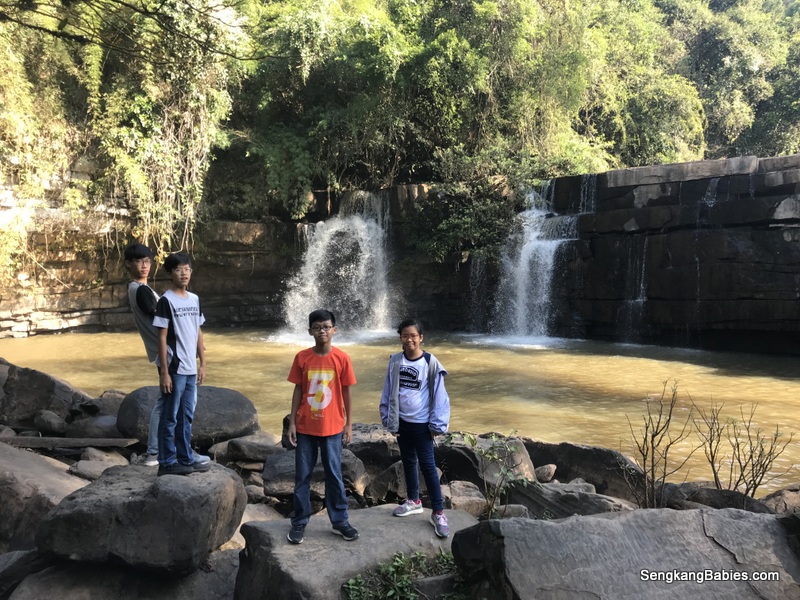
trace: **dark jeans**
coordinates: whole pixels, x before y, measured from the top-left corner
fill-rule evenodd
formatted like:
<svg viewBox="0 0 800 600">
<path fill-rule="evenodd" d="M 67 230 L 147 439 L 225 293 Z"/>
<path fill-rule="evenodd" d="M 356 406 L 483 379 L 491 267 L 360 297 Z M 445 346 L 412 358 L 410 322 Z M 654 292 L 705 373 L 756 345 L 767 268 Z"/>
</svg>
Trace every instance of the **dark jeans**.
<svg viewBox="0 0 800 600">
<path fill-rule="evenodd" d="M 187 375 L 171 374 L 173 385 L 173 390 L 171 394 L 163 395 L 163 407 L 158 426 L 158 460 L 161 465 L 169 465 L 178 462 L 185 465 L 192 465 L 194 458 L 191 448 L 191 438 L 192 424 L 196 402 L 196 375 Z"/>
<path fill-rule="evenodd" d="M 422 471 L 433 510 L 443 510 L 443 500 L 441 487 L 434 460 L 434 445 L 432 436 L 427 423 L 415 423 L 407 422 L 401 419 L 399 423 L 399 429 L 398 444 L 400 449 L 407 489 L 407 498 L 411 500 L 418 500 L 420 496 L 418 468 Z"/>
<path fill-rule="evenodd" d="M 342 433 L 330 436 L 315 436 L 297 433 L 297 445 L 295 451 L 295 468 L 294 513 L 291 519 L 292 525 L 307 525 L 311 514 L 310 485 L 314 468 L 320 451 L 325 475 L 325 502 L 330 522 L 334 525 L 342 525 L 348 521 L 347 502 L 341 469 Z"/>
</svg>

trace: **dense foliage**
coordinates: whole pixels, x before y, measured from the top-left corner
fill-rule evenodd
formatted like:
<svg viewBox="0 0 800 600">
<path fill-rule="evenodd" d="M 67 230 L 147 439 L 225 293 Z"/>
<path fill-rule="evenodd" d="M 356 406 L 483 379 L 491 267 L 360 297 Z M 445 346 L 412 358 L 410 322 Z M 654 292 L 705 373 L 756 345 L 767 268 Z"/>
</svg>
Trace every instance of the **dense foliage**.
<svg viewBox="0 0 800 600">
<path fill-rule="evenodd" d="M 472 235 L 489 245 L 511 208 L 495 191 L 537 179 L 630 166 L 746 154 L 769 155 L 800 152 L 800 0 L 321 0 L 165 0 L 86 0 L 46 3 L 0 0 L 0 169 L 21 196 L 77 207 L 103 205 L 128 210 L 138 218 L 137 236 L 162 248 L 188 245 L 197 214 L 255 219 L 272 213 L 301 219 L 309 208 L 309 191 L 381 187 L 404 182 L 439 181 L 468 191 L 460 201 L 444 188 L 441 205 L 425 206 L 421 218 L 454 239 L 427 249 L 434 255 L 476 247 Z M 89 184 L 67 178 L 78 160 L 94 166 Z M 9 253 L 14 241 L 5 232 L 0 241 Z"/>
</svg>

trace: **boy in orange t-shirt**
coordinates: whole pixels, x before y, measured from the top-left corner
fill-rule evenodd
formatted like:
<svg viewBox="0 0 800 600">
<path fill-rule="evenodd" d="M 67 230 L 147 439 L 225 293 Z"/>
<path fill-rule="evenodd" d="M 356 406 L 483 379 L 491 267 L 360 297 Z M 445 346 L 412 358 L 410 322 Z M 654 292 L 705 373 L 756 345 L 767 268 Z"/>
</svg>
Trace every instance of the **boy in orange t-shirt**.
<svg viewBox="0 0 800 600">
<path fill-rule="evenodd" d="M 349 355 L 331 345 L 336 330 L 334 313 L 326 310 L 316 310 L 309 315 L 309 334 L 315 338 L 315 346 L 300 352 L 296 355 L 287 380 L 295 384 L 292 399 L 288 436 L 291 444 L 295 446 L 295 475 L 294 508 L 288 540 L 296 545 L 303 542 L 305 528 L 311 515 L 310 484 L 313 470 L 320 451 L 325 474 L 325 503 L 334 533 L 341 535 L 348 541 L 358 539 L 358 532 L 349 524 L 346 498 L 341 469 L 341 456 L 343 444 L 351 441 L 352 432 L 350 387 L 356 383 Z"/>
</svg>

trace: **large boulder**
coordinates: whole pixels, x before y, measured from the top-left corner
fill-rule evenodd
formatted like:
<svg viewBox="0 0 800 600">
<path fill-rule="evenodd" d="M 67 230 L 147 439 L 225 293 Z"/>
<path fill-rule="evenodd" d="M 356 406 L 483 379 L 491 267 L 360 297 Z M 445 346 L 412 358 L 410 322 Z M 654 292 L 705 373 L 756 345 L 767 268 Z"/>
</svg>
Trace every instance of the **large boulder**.
<svg viewBox="0 0 800 600">
<path fill-rule="evenodd" d="M 66 465 L 30 452 L 16 449 L 0 442 L 0 536 L 0 552 L 11 550 L 29 550 L 35 547 L 34 536 L 41 520 L 68 495 L 88 484 L 85 480 L 67 474 Z"/>
<path fill-rule="evenodd" d="M 0 357 L 0 423 L 11 425 L 32 425 L 37 411 L 49 410 L 63 419 L 67 418 L 73 408 L 79 404 L 92 400 L 90 396 L 72 387 L 67 383 L 39 371 L 15 366 Z"/>
<path fill-rule="evenodd" d="M 215 443 L 252 434 L 260 429 L 256 408 L 250 400 L 240 393 L 229 389 L 202 385 L 197 388 L 198 392 L 197 404 L 192 429 L 192 444 L 202 450 L 206 450 Z M 117 418 L 117 426 L 124 437 L 136 438 L 145 444 L 148 436 L 150 416 L 160 392 L 159 386 L 146 386 L 129 393 L 121 404 Z"/>
<path fill-rule="evenodd" d="M 123 438 L 117 426 L 117 418 L 112 415 L 99 415 L 101 416 L 89 417 L 73 421 L 67 426 L 66 433 L 66 437 L 75 438 L 96 438 L 100 439 Z"/>
<path fill-rule="evenodd" d="M 751 513 L 734 509 L 682 511 L 648 509 L 605 515 L 573 517 L 557 521 L 518 519 L 485 521 L 454 535 L 452 548 L 456 564 L 474 583 L 474 591 L 487 600 L 514 598 L 521 600 L 533 599 L 568 600 L 596 598 L 622 600 L 712 600 L 725 599 L 748 600 L 800 600 L 800 564 L 787 539 L 787 531 L 775 516 Z M 765 581 L 751 577 L 755 574 L 768 573 L 777 580 Z"/>
<path fill-rule="evenodd" d="M 41 600 L 45 598 L 57 598 L 61 600 L 112 599 L 117 600 L 233 600 L 234 589 L 239 560 L 237 549 L 223 552 L 215 552 L 208 559 L 207 567 L 184 577 L 144 575 L 140 572 L 117 565 L 107 564 L 101 565 L 78 563 L 56 565 L 26 578 L 10 597 L 14 600 Z"/>
<path fill-rule="evenodd" d="M 555 478 L 561 481 L 569 481 L 580 478 L 594 485 L 598 493 L 636 502 L 636 496 L 633 490 L 642 488 L 644 476 L 639 467 L 629 459 L 617 451 L 601 447 L 588 446 L 566 442 L 556 444 L 528 438 L 524 438 L 524 444 L 534 464 L 539 465 L 556 464 Z"/>
<path fill-rule="evenodd" d="M 717 489 L 710 483 L 706 484 L 700 483 L 687 482 L 682 484 L 674 485 L 667 484 L 668 491 L 665 495 L 667 508 L 683 509 L 684 501 L 688 506 L 699 505 L 708 506 L 712 508 L 736 508 L 752 512 L 773 514 L 775 511 L 762 501 L 753 498 L 735 490 L 725 490 Z"/>
<path fill-rule="evenodd" d="M 636 509 L 635 505 L 621 499 L 594 493 L 581 488 L 589 484 L 570 484 L 548 483 L 542 484 L 535 483 L 525 486 L 517 484 L 510 487 L 507 494 L 508 502 L 519 504 L 527 507 L 529 514 L 535 518 L 544 519 L 556 519 L 576 515 L 589 515 L 610 512 L 616 512 Z"/>
<path fill-rule="evenodd" d="M 762 501 L 769 509 L 779 514 L 783 514 L 800 513 L 800 483 L 795 483 L 770 494 L 763 498 Z"/>
<path fill-rule="evenodd" d="M 367 424 L 355 423 L 352 429 L 352 439 L 347 448 L 355 454 L 362 462 L 370 475 L 377 474 L 388 468 L 400 459 L 400 453 L 396 438 L 381 425 L 377 424 Z"/>
<path fill-rule="evenodd" d="M 266 460 L 262 474 L 265 495 L 281 498 L 292 497 L 294 490 L 295 464 L 295 450 L 290 450 L 270 455 Z M 365 471 L 363 463 L 351 452 L 347 449 L 343 449 L 341 461 L 342 467 L 342 475 L 346 490 L 362 498 L 369 482 L 369 477 Z M 324 499 L 324 471 L 320 458 L 317 462 L 313 471 L 311 485 L 311 497 L 318 499 Z"/>
<path fill-rule="evenodd" d="M 400 459 L 386 470 L 370 478 L 369 483 L 366 487 L 364 495 L 370 503 L 375 504 L 407 498 L 407 489 L 403 464 Z M 421 471 L 418 471 L 419 490 L 421 494 L 427 494 L 427 485 Z M 441 479 L 441 472 L 437 467 L 437 476 Z M 423 498 L 424 502 L 428 498 Z"/>
<path fill-rule="evenodd" d="M 501 478 L 519 478 L 536 482 L 534 465 L 521 438 L 509 437 L 494 433 L 487 433 L 476 436 L 454 431 L 449 437 L 449 441 L 438 445 L 435 449 L 436 464 L 441 466 L 448 481 L 456 480 L 469 481 L 481 488 L 486 484 L 491 487 L 502 485 Z"/>
<path fill-rule="evenodd" d="M 239 525 L 246 503 L 246 494 L 242 482 L 234 472 L 214 464 L 209 472 L 180 476 L 157 476 L 155 470 L 144 467 L 110 467 L 96 481 L 66 497 L 42 523 L 36 536 L 37 547 L 42 551 L 79 561 L 102 562 L 112 560 L 134 567 L 178 574 L 191 573 L 199 567 L 211 551 L 230 539 Z"/>
<path fill-rule="evenodd" d="M 382 563 L 389 562 L 396 553 L 403 553 L 408 557 L 419 551 L 430 557 L 450 548 L 450 538 L 438 539 L 429 521 L 431 514 L 427 508 L 423 514 L 400 519 L 392 516 L 392 506 L 385 505 L 350 512 L 350 523 L 361 532 L 361 538 L 348 543 L 332 533 L 328 516 L 313 516 L 305 530 L 305 541 L 299 546 L 286 543 L 289 521 L 253 522 L 243 525 L 241 531 L 246 541 L 246 549 L 240 554 L 240 566 L 236 584 L 236 600 L 340 600 L 341 586 L 351 578 Z M 475 518 L 461 511 L 447 511 L 451 533 L 477 523 Z"/>
</svg>

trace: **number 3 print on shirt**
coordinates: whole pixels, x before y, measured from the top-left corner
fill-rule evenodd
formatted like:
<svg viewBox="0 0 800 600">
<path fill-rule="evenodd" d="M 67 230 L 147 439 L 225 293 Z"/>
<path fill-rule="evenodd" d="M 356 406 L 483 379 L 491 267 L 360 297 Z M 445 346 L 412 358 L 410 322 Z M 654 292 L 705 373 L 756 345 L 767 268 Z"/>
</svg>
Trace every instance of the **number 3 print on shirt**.
<svg viewBox="0 0 800 600">
<path fill-rule="evenodd" d="M 334 370 L 330 369 L 323 369 L 319 370 L 309 370 L 308 374 L 309 380 L 309 384 L 308 393 L 306 399 L 311 408 L 312 412 L 324 410 L 330 404 L 333 394 L 329 386 L 334 377 Z"/>
</svg>

